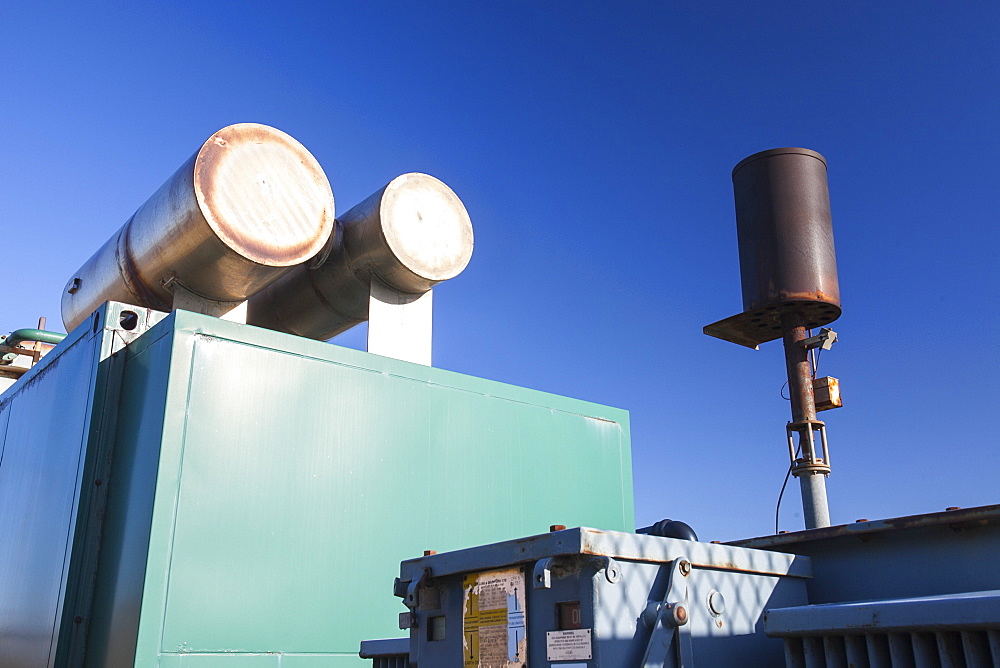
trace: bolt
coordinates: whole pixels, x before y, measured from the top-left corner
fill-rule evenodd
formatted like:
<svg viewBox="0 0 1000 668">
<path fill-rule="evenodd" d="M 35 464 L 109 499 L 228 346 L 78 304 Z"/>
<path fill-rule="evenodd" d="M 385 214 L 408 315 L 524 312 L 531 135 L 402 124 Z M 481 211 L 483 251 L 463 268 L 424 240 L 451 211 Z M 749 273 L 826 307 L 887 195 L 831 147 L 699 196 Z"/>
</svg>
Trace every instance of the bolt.
<svg viewBox="0 0 1000 668">
<path fill-rule="evenodd" d="M 686 624 L 688 620 L 688 614 L 686 608 L 682 605 L 676 605 L 673 609 L 673 616 L 675 623 L 679 626 Z"/>
<path fill-rule="evenodd" d="M 869 521 L 868 519 L 864 518 L 860 519 L 855 520 L 855 523 L 864 523 Z"/>
<path fill-rule="evenodd" d="M 424 550 L 423 552 L 423 556 L 429 556 L 437 554 L 438 553 L 434 550 Z"/>
<path fill-rule="evenodd" d="M 949 511 L 956 511 L 962 509 L 959 507 L 948 507 L 944 510 Z"/>
<path fill-rule="evenodd" d="M 566 526 L 564 525 L 555 524 L 550 526 L 549 529 L 550 532 L 556 532 L 566 530 Z"/>
<path fill-rule="evenodd" d="M 685 576 L 689 575 L 692 567 L 690 562 L 686 560 L 682 560 L 679 565 L 679 569 L 681 574 Z"/>
</svg>

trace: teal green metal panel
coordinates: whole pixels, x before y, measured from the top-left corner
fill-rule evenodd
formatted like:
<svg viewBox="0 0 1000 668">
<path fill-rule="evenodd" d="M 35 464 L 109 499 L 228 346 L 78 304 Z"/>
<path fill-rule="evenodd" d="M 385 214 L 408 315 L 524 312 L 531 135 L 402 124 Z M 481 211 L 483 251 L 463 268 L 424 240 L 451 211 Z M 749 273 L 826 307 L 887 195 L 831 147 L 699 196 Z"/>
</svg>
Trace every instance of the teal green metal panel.
<svg viewBox="0 0 1000 668">
<path fill-rule="evenodd" d="M 52 666 L 60 636 L 65 640 L 68 633 L 61 621 L 68 593 L 74 589 L 69 583 L 69 565 L 78 525 L 86 442 L 92 419 L 92 389 L 97 371 L 96 348 L 91 342 L 77 337 L 41 368 L 24 377 L 3 395 L 0 412 L 6 425 L 0 471 L 0 585 L 0 665 Z"/>
<path fill-rule="evenodd" d="M 76 666 L 82 663 L 86 633 L 89 628 L 109 469 L 115 436 L 124 357 L 119 351 L 138 334 L 118 328 L 122 305 L 106 304 L 0 396 L 0 421 L 4 426 L 0 448 L 0 588 L 0 666 Z M 140 309 L 143 324 L 151 314 Z"/>
<path fill-rule="evenodd" d="M 125 359 L 123 385 L 129 389 L 119 398 L 120 416 L 108 492 L 103 534 L 87 648 L 87 666 L 128 666 L 134 660 L 140 607 L 143 597 L 153 501 L 161 452 L 163 414 L 168 388 L 172 341 L 169 330 L 161 328 L 134 342 L 122 355 Z"/>
<path fill-rule="evenodd" d="M 360 639 L 398 635 L 395 616 L 403 610 L 391 590 L 399 562 L 429 549 L 443 551 L 543 532 L 553 523 L 632 530 L 633 524 L 627 412 L 412 364 L 179 311 L 130 346 L 120 421 L 116 476 L 133 479 L 121 502 L 136 503 L 133 520 L 147 512 L 147 530 L 119 515 L 113 553 L 145 557 L 140 613 L 134 633 L 136 666 L 262 665 L 280 655 L 282 667 L 367 665 L 357 657 Z M 134 594 L 101 598 L 105 618 L 127 619 L 129 606 L 140 605 Z M 111 564 L 101 578 L 134 593 L 135 571 Z M 154 487 L 144 460 L 152 450 L 159 453 Z"/>
</svg>

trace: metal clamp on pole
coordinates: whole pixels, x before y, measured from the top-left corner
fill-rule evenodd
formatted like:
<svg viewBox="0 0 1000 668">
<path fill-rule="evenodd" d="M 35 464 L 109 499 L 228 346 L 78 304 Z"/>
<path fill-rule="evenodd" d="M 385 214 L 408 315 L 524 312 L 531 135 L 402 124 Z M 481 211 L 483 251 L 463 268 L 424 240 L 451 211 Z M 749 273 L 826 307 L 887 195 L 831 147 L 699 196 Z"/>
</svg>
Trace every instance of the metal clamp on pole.
<svg viewBox="0 0 1000 668">
<path fill-rule="evenodd" d="M 830 471 L 828 445 L 824 421 L 816 420 L 807 420 L 800 422 L 789 422 L 786 426 L 786 432 L 792 468 L 792 474 L 797 477 L 806 474 L 819 474 L 828 475 Z M 799 435 L 799 443 L 802 451 L 800 456 L 796 456 L 794 433 Z M 822 457 L 817 455 L 815 435 L 817 431 L 820 436 L 820 442 Z"/>
</svg>

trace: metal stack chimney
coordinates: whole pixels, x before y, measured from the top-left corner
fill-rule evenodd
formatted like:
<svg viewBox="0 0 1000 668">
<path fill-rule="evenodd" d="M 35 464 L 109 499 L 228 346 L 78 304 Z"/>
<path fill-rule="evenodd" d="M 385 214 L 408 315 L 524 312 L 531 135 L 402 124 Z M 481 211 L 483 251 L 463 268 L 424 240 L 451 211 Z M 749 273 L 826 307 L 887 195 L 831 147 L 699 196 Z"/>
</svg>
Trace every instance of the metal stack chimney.
<svg viewBox="0 0 1000 668">
<path fill-rule="evenodd" d="M 704 327 L 705 334 L 756 349 L 761 343 L 783 338 L 792 416 L 786 428 L 791 460 L 791 473 L 800 480 L 806 529 L 830 526 L 825 480 L 830 470 L 825 424 L 818 419 L 810 349 L 830 346 L 837 336 L 825 328 L 819 336 L 810 336 L 810 330 L 833 322 L 842 314 L 833 238 L 825 158 L 817 152 L 801 148 L 779 148 L 753 154 L 736 165 L 733 173 L 744 312 Z"/>
</svg>

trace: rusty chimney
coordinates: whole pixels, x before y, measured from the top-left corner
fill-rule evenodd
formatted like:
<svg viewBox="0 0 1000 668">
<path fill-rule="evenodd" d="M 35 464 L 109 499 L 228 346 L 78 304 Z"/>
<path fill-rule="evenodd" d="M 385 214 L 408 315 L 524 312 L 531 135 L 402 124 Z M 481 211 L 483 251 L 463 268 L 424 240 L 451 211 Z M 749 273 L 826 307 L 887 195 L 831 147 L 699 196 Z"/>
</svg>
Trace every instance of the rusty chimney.
<svg viewBox="0 0 1000 668">
<path fill-rule="evenodd" d="M 783 338 L 793 418 L 786 427 L 792 464 L 791 471 L 800 480 L 806 528 L 830 526 L 825 480 L 830 471 L 825 424 L 817 419 L 813 382 L 814 371 L 808 352 L 815 347 L 829 348 L 837 335 L 825 329 L 820 336 L 810 336 L 809 330 L 829 324 L 840 316 L 841 309 L 827 180 L 827 161 L 817 152 L 801 148 L 778 148 L 751 155 L 736 165 L 733 173 L 744 312 L 704 327 L 706 334 L 755 349 L 762 343 Z"/>
</svg>

